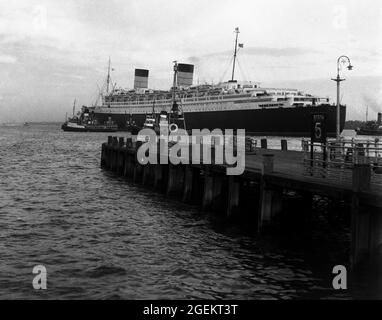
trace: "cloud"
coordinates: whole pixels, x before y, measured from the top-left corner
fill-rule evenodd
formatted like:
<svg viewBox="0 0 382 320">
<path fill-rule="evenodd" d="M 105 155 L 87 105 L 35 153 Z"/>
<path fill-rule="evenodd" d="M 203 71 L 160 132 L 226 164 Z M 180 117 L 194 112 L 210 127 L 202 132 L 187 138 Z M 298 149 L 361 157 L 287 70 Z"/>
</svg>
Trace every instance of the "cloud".
<svg viewBox="0 0 382 320">
<path fill-rule="evenodd" d="M 287 48 L 278 48 L 258 47 L 251 47 L 247 48 L 244 48 L 246 54 L 258 56 L 262 56 L 283 57 L 291 57 L 304 55 L 309 54 L 319 53 L 319 51 L 310 49 L 293 47 Z"/>
<path fill-rule="evenodd" d="M 244 43 L 244 48 L 240 49 L 237 66 L 237 78 L 263 81 L 292 79 L 299 80 L 320 77 L 330 78 L 335 71 L 336 57 L 344 52 L 350 56 L 356 67 L 351 75 L 378 75 L 382 67 L 382 61 L 378 59 L 382 48 L 378 43 L 378 20 L 375 16 L 375 6 L 361 5 L 355 0 L 349 5 L 348 36 L 333 29 L 329 12 L 332 5 L 329 0 L 318 4 L 296 0 L 238 0 L 234 3 L 228 0 L 184 0 L 180 6 L 177 0 L 112 0 L 107 2 L 100 0 L 28 0 L 0 1 L 0 88 L 9 109 L 2 108 L 1 112 L 10 116 L 36 116 L 58 120 L 67 106 L 70 110 L 73 96 L 85 101 L 97 90 L 96 85 L 105 79 L 109 55 L 116 70 L 112 75 L 113 82 L 123 87 L 132 87 L 134 68 L 150 68 L 150 86 L 160 89 L 166 89 L 171 86 L 173 60 L 195 64 L 195 80 L 214 82 L 230 74 L 235 36 L 233 28 L 239 26 L 241 31 L 239 41 Z"/>
<path fill-rule="evenodd" d="M 17 58 L 9 55 L 1 55 L 0 53 L 0 63 L 7 64 L 12 64 L 17 62 Z"/>
<path fill-rule="evenodd" d="M 319 53 L 321 52 L 317 50 L 303 48 L 293 47 L 282 48 L 262 47 L 244 47 L 242 54 L 254 56 L 279 57 L 293 57 L 312 54 Z M 233 51 L 222 51 L 220 52 L 210 53 L 199 57 L 195 56 L 189 57 L 189 61 L 196 63 L 205 58 L 215 58 L 226 57 L 232 55 Z"/>
</svg>

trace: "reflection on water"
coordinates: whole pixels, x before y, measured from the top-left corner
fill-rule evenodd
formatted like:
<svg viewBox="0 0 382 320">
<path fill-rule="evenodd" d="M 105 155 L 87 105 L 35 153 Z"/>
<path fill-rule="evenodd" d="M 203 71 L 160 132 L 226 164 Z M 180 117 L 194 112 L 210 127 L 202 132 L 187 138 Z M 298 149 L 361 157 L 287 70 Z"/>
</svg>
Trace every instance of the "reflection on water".
<svg viewBox="0 0 382 320">
<path fill-rule="evenodd" d="M 364 288 L 365 282 L 357 283 L 356 292 L 337 293 L 331 289 L 331 268 L 336 262 L 343 263 L 343 255 L 330 254 L 322 255 L 326 248 L 311 247 L 307 249 L 298 241 L 270 238 L 258 239 L 249 232 L 242 232 L 239 227 L 233 227 L 220 220 L 198 212 L 196 208 L 172 200 L 168 200 L 162 195 L 129 183 L 101 170 L 99 165 L 101 143 L 107 140 L 107 133 L 65 133 L 60 131 L 59 124 L 0 128 L 0 298 L 30 298 L 151 299 L 162 298 L 177 299 L 200 298 L 224 299 L 311 298 L 340 298 L 359 297 L 365 294 L 375 294 L 375 290 L 370 292 Z M 46 265 L 48 273 L 48 290 L 39 293 L 32 289 L 32 267 L 38 264 Z M 297 138 L 292 143 L 301 143 Z M 321 261 L 321 256 L 330 260 Z"/>
</svg>

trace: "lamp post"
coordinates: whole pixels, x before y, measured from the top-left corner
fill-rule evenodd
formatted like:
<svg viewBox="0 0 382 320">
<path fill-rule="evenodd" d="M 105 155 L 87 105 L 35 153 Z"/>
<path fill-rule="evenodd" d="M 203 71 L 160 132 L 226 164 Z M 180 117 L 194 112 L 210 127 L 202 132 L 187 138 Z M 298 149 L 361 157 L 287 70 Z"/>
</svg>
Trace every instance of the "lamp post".
<svg viewBox="0 0 382 320">
<path fill-rule="evenodd" d="M 337 60 L 337 76 L 335 79 L 331 79 L 336 82 L 337 82 L 337 105 L 336 126 L 336 139 L 339 140 L 340 138 L 340 82 L 346 80 L 340 78 L 341 63 L 344 64 L 348 64 L 347 68 L 352 71 L 353 67 L 351 64 L 350 59 L 348 56 L 342 55 Z"/>
</svg>

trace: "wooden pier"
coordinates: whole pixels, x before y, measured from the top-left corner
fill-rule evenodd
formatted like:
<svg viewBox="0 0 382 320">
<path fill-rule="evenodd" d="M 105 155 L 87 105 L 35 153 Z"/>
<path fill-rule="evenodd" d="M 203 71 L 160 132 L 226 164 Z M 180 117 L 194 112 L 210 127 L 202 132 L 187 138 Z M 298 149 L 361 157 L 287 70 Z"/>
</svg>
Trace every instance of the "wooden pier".
<svg viewBox="0 0 382 320">
<path fill-rule="evenodd" d="M 349 168 L 333 161 L 321 166 L 317 171 L 312 162 L 307 166 L 305 153 L 301 151 L 288 151 L 286 139 L 281 142 L 282 150 L 268 150 L 266 140 L 261 140 L 261 149 L 254 145 L 246 145 L 245 168 L 243 174 L 236 176 L 226 176 L 226 165 L 212 164 L 153 164 L 141 165 L 137 159 L 137 151 L 142 142 L 133 142 L 132 138 L 109 137 L 107 143 L 102 144 L 101 167 L 117 173 L 136 183 L 139 183 L 163 192 L 182 201 L 199 205 L 205 211 L 213 211 L 222 213 L 229 219 L 238 218 L 243 212 L 253 216 L 253 228 L 260 234 L 274 227 L 281 218 L 288 219 L 285 213 L 283 195 L 286 189 L 297 193 L 301 199 L 293 210 L 300 212 L 300 219 L 308 221 L 310 218 L 313 196 L 319 195 L 340 201 L 348 202 L 351 209 L 351 232 L 350 265 L 355 268 L 366 263 L 380 263 L 382 256 L 382 175 L 373 170 L 369 162 L 355 163 Z"/>
</svg>

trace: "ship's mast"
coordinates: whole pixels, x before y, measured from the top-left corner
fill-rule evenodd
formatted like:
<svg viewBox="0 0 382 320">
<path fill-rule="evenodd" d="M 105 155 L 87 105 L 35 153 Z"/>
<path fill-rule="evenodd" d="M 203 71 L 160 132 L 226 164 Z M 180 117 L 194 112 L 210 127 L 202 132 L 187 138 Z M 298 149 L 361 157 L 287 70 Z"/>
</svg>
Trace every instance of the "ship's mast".
<svg viewBox="0 0 382 320">
<path fill-rule="evenodd" d="M 109 58 L 108 68 L 107 83 L 107 94 L 109 93 L 110 79 L 111 62 L 110 56 Z"/>
<path fill-rule="evenodd" d="M 232 77 L 231 81 L 234 81 L 235 66 L 236 62 L 237 51 L 238 39 L 238 35 L 240 32 L 238 27 L 235 28 L 236 37 L 235 42 L 234 57 L 233 62 Z"/>
<path fill-rule="evenodd" d="M 175 102 L 176 92 L 177 78 L 178 66 L 177 61 L 174 61 L 174 68 L 173 85 L 173 89 L 172 98 L 174 104 Z"/>
<path fill-rule="evenodd" d="M 74 99 L 73 108 L 73 118 L 75 114 L 75 111 L 76 99 Z"/>
</svg>

